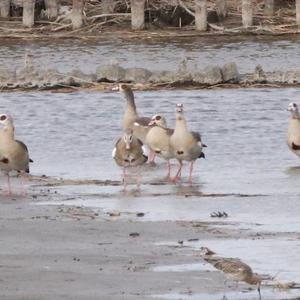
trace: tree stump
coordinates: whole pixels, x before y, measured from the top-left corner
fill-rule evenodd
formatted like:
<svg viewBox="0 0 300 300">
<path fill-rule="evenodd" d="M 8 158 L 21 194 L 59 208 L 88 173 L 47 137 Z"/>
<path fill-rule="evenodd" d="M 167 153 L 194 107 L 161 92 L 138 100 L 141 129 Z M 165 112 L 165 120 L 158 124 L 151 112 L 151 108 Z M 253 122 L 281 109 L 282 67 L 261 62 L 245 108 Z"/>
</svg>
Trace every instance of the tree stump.
<svg viewBox="0 0 300 300">
<path fill-rule="evenodd" d="M 296 0 L 296 22 L 299 28 L 300 28 L 300 0 Z"/>
<path fill-rule="evenodd" d="M 10 0 L 1 0 L 0 3 L 0 17 L 4 18 L 8 18 L 10 15 Z"/>
<path fill-rule="evenodd" d="M 227 15 L 227 13 L 226 0 L 216 0 L 216 12 L 218 16 L 219 20 L 219 21 L 223 21 Z"/>
<path fill-rule="evenodd" d="M 143 30 L 145 26 L 145 15 L 144 11 L 145 7 L 145 0 L 131 0 L 131 24 L 132 30 Z"/>
<path fill-rule="evenodd" d="M 35 4 L 35 0 L 23 0 L 23 25 L 26 27 L 32 28 L 34 24 L 34 16 Z"/>
<path fill-rule="evenodd" d="M 252 0 L 242 0 L 242 21 L 243 27 L 247 28 L 248 27 L 253 25 L 253 11 Z"/>
<path fill-rule="evenodd" d="M 84 0 L 73 0 L 72 15 L 71 17 L 73 29 L 77 29 L 81 27 L 82 27 L 83 23 L 83 14 L 84 4 Z"/>
<path fill-rule="evenodd" d="M 206 31 L 207 29 L 207 1 L 205 0 L 195 0 L 195 20 L 196 30 L 201 31 Z"/>
<path fill-rule="evenodd" d="M 47 11 L 48 18 L 51 20 L 52 18 L 52 20 L 57 18 L 58 14 L 58 5 L 57 0 L 45 0 L 45 4 Z"/>
<path fill-rule="evenodd" d="M 265 5 L 264 12 L 265 16 L 266 16 L 270 17 L 274 15 L 274 0 L 265 0 Z"/>
</svg>

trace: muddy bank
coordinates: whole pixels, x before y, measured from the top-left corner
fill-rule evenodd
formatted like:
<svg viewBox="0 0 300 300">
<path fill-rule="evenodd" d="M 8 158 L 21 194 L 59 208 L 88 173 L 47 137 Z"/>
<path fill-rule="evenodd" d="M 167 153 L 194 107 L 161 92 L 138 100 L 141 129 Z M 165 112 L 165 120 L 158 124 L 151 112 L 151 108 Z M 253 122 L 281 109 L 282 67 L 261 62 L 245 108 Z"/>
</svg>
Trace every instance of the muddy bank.
<svg viewBox="0 0 300 300">
<path fill-rule="evenodd" d="M 223 295 L 232 296 L 238 294 L 240 299 L 258 299 L 256 288 L 242 283 L 237 286 L 230 283 L 224 285 L 224 275 L 206 264 L 199 254 L 200 247 L 209 246 L 217 241 L 222 244 L 261 241 L 267 245 L 273 241 L 287 240 L 291 243 L 299 238 L 299 232 L 289 232 L 263 231 L 258 233 L 250 229 L 242 230 L 235 226 L 228 226 L 228 221 L 212 218 L 210 222 L 196 221 L 145 221 L 146 214 L 138 210 L 133 213 L 127 213 L 121 210 L 108 210 L 98 207 L 88 207 L 68 204 L 70 197 L 76 200 L 100 199 L 98 195 L 86 194 L 77 195 L 71 191 L 66 193 L 50 185 L 59 181 L 53 178 L 31 178 L 29 194 L 26 199 L 16 196 L 11 199 L 0 197 L 0 204 L 2 215 L 0 219 L 1 233 L 1 245 L 0 257 L 1 275 L 0 279 L 1 299 L 89 299 L 167 299 L 221 299 Z M 263 299 L 297 299 L 297 290 L 282 290 L 275 288 L 277 281 L 270 286 L 262 286 Z M 133 197 L 120 195 L 123 201 L 130 205 Z M 139 201 L 144 201 L 140 195 Z"/>
<path fill-rule="evenodd" d="M 75 70 L 64 74 L 55 69 L 44 70 L 39 68 L 34 67 L 31 63 L 27 64 L 27 60 L 25 60 L 25 67 L 14 71 L 4 69 L 0 70 L 0 87 L 2 91 L 22 89 L 36 90 L 42 90 L 66 88 L 88 88 L 93 87 L 101 90 L 110 89 L 112 85 L 120 82 L 135 84 L 137 88 L 142 90 L 154 88 L 167 87 L 197 87 L 202 88 L 219 87 L 258 86 L 263 85 L 276 86 L 298 86 L 300 83 L 300 70 L 265 72 L 261 66 L 257 65 L 253 73 L 244 74 L 240 74 L 237 64 L 233 62 L 220 66 L 211 65 L 202 69 L 195 65 L 190 68 L 186 60 L 182 60 L 175 71 L 151 71 L 144 68 L 125 68 L 117 64 L 113 64 L 98 66 L 95 73 L 91 74 L 86 74 L 79 70 Z"/>
</svg>

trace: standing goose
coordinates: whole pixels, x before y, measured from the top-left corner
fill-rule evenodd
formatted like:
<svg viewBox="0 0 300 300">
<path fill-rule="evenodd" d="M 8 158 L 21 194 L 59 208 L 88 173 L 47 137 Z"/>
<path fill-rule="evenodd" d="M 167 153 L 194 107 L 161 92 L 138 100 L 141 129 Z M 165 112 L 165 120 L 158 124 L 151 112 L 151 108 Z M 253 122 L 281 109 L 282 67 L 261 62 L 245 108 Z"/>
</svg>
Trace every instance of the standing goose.
<svg viewBox="0 0 300 300">
<path fill-rule="evenodd" d="M 123 121 L 123 130 L 130 128 L 133 130 L 134 135 L 144 143 L 145 141 L 146 136 L 149 129 L 148 125 L 151 120 L 151 118 L 145 117 L 139 117 L 137 111 L 133 92 L 130 86 L 125 84 L 121 84 L 116 88 L 113 89 L 121 92 L 126 100 L 126 106 Z"/>
<path fill-rule="evenodd" d="M 181 176 L 182 165 L 182 161 L 190 161 L 190 167 L 188 183 L 192 184 L 192 177 L 193 165 L 195 161 L 199 158 L 206 158 L 201 149 L 207 145 L 202 144 L 200 134 L 197 132 L 189 132 L 187 127 L 187 123 L 183 113 L 183 104 L 177 104 L 176 109 L 176 123 L 174 132 L 170 138 L 170 143 L 175 157 L 179 162 L 179 166 L 178 170 L 174 179 L 175 182 L 179 180 Z"/>
<path fill-rule="evenodd" d="M 289 121 L 288 130 L 288 138 L 287 142 L 290 149 L 293 152 L 297 155 L 300 156 L 300 116 L 298 108 L 296 103 L 290 103 L 287 110 L 291 112 L 291 116 Z"/>
<path fill-rule="evenodd" d="M 8 194 L 11 195 L 11 190 L 9 172 L 14 170 L 20 172 L 21 176 L 22 187 L 23 189 L 24 173 L 29 173 L 29 162 L 33 162 L 29 157 L 27 146 L 22 142 L 14 139 L 14 129 L 13 120 L 10 115 L 2 114 L 0 117 L 0 123 L 4 125 L 4 127 L 0 132 L 0 169 L 6 174 L 7 178 Z M 22 193 L 24 195 L 24 189 Z"/>
<path fill-rule="evenodd" d="M 126 168 L 134 167 L 138 167 L 146 162 L 148 158 L 144 153 L 143 148 L 143 143 L 139 139 L 134 136 L 132 129 L 126 129 L 122 137 L 118 140 L 112 153 L 112 156 L 120 167 L 123 167 L 123 173 L 124 191 L 126 188 Z M 139 189 L 140 185 L 139 176 L 139 171 L 137 177 L 137 188 Z"/>
<path fill-rule="evenodd" d="M 170 138 L 174 131 L 175 130 L 167 128 L 166 121 L 164 117 L 160 115 L 154 115 L 151 120 L 149 124 L 150 128 L 146 136 L 145 143 L 156 155 L 166 160 L 167 162 L 167 171 L 168 169 L 167 177 L 168 181 L 170 178 L 170 174 L 171 168 L 169 160 L 174 157 L 173 152 L 171 148 L 170 142 Z"/>
</svg>

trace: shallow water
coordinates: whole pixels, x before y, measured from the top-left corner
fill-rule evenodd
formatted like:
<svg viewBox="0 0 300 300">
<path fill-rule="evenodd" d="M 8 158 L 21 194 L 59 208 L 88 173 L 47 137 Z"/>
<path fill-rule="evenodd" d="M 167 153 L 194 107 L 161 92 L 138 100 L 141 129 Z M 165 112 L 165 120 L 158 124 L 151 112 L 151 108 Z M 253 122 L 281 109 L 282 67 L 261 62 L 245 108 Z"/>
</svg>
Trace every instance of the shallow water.
<svg viewBox="0 0 300 300">
<path fill-rule="evenodd" d="M 136 101 L 140 114 L 150 116 L 158 112 L 164 114 L 168 120 L 170 127 L 174 127 L 174 108 L 177 102 L 184 103 L 186 117 L 190 129 L 201 131 L 203 140 L 209 146 L 205 149 L 206 159 L 197 161 L 194 170 L 194 186 L 178 185 L 152 185 L 165 176 L 164 162 L 159 161 L 157 167 L 144 167 L 141 192 L 124 195 L 121 186 L 104 186 L 86 185 L 55 187 L 58 197 L 53 194 L 53 201 L 40 204 L 53 204 L 80 205 L 103 209 L 105 211 L 120 211 L 122 216 L 126 213 L 145 212 L 145 217 L 135 219 L 152 221 L 165 220 L 181 220 L 216 221 L 209 216 L 214 211 L 226 211 L 230 217 L 221 220 L 225 226 L 258 232 L 266 231 L 298 232 L 300 228 L 298 199 L 300 192 L 299 180 L 300 172 L 300 159 L 289 151 L 286 144 L 286 133 L 289 114 L 286 110 L 288 103 L 295 100 L 300 92 L 299 88 L 283 89 L 186 90 L 136 92 Z M 16 137 L 27 144 L 32 158 L 34 162 L 31 167 L 31 174 L 83 179 L 119 180 L 121 172 L 110 156 L 115 142 L 121 134 L 120 126 L 124 101 L 118 93 L 86 92 L 77 92 L 68 94 L 56 93 L 35 93 L 0 93 L 1 112 L 9 112 L 15 117 Z M 254 270 L 273 274 L 279 271 L 282 279 L 300 281 L 298 252 L 300 245 L 298 240 L 278 239 L 274 238 L 269 240 L 249 240 L 207 241 L 190 243 L 189 246 L 196 249 L 202 246 L 208 246 L 221 255 L 241 258 L 250 264 Z M 159 296 L 164 299 L 208 299 L 208 295 L 185 295 L 171 294 Z M 269 294 L 275 299 L 288 298 L 292 294 L 276 294 Z M 198 192 L 207 193 L 207 197 L 192 196 Z M 256 298 L 249 291 L 243 299 Z M 221 299 L 222 295 L 213 295 L 209 299 Z M 187 166 L 183 171 L 185 181 L 187 178 Z M 220 194 L 220 197 L 210 197 L 209 193 Z"/>
<path fill-rule="evenodd" d="M 197 160 L 194 171 L 195 189 L 211 193 L 235 193 L 274 196 L 275 206 L 276 210 L 276 198 L 283 196 L 291 200 L 300 193 L 298 182 L 300 172 L 300 159 L 288 150 L 286 143 L 286 132 L 289 115 L 286 108 L 290 101 L 297 99 L 300 88 L 282 89 L 196 90 L 192 91 L 176 90 L 172 91 L 136 92 L 136 101 L 140 114 L 150 116 L 159 112 L 166 116 L 170 127 L 174 127 L 174 106 L 181 101 L 185 106 L 185 113 L 190 129 L 201 131 L 203 141 L 209 146 L 205 149 L 206 159 Z M 87 92 L 78 92 L 69 94 L 53 93 L 0 93 L 1 112 L 9 112 L 15 117 L 16 137 L 28 145 L 31 157 L 36 162 L 31 165 L 32 174 L 43 174 L 68 178 L 120 179 L 120 171 L 111 158 L 111 153 L 115 143 L 122 133 L 120 128 L 124 102 L 118 93 Z M 157 168 L 144 167 L 144 181 L 156 181 L 163 178 L 166 172 L 162 160 Z M 162 189 L 177 189 L 173 186 L 162 186 Z M 188 170 L 186 166 L 183 174 L 186 181 Z"/>
<path fill-rule="evenodd" d="M 124 67 L 145 67 L 151 70 L 173 70 L 177 69 L 177 62 L 186 57 L 192 70 L 196 65 L 200 68 L 210 65 L 222 65 L 227 62 L 236 62 L 241 72 L 252 72 L 257 64 L 261 64 L 265 70 L 270 71 L 300 68 L 300 41 L 296 36 L 283 40 L 272 37 L 214 37 L 214 39 L 204 37 L 184 38 L 162 40 L 125 41 L 113 37 L 109 42 L 100 40 L 94 42 L 90 41 L 70 40 L 65 41 L 57 40 L 53 43 L 46 41 L 21 41 L 14 40 L 3 41 L 0 46 L 0 60 L 1 68 L 15 69 L 22 66 L 25 52 L 28 49 L 34 56 L 34 62 L 37 66 L 47 68 L 57 68 L 63 72 L 79 69 L 87 73 L 95 72 L 96 66 L 118 61 Z M 155 57 L 155 69 L 153 63 Z"/>
</svg>

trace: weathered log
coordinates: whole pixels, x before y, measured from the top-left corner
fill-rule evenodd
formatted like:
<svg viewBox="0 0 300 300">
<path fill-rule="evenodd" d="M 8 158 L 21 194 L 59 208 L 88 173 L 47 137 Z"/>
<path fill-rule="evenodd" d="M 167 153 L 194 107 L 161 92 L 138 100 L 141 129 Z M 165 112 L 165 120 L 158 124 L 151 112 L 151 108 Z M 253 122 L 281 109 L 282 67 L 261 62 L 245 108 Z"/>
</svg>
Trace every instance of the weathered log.
<svg viewBox="0 0 300 300">
<path fill-rule="evenodd" d="M 226 0 L 216 0 L 216 10 L 219 20 L 219 21 L 223 21 L 227 15 L 227 13 Z"/>
<path fill-rule="evenodd" d="M 145 7 L 145 0 L 131 0 L 131 26 L 133 30 L 140 30 L 144 29 L 145 25 L 145 15 L 144 11 Z"/>
<path fill-rule="evenodd" d="M 1 0 L 0 3 L 0 17 L 4 18 L 8 18 L 10 15 L 10 0 Z"/>
<path fill-rule="evenodd" d="M 253 25 L 253 11 L 252 0 L 242 0 L 242 21 L 243 27 L 247 27 L 246 28 Z"/>
<path fill-rule="evenodd" d="M 201 31 L 206 31 L 207 29 L 207 1 L 205 0 L 195 0 L 195 20 L 196 30 Z"/>
<path fill-rule="evenodd" d="M 298 26 L 299 28 L 300 26 L 300 0 L 296 0 L 296 22 Z"/>
<path fill-rule="evenodd" d="M 51 19 L 56 19 L 58 15 L 58 0 L 45 0 L 45 4 L 47 12 L 48 17 L 51 21 Z"/>
<path fill-rule="evenodd" d="M 23 0 L 23 24 L 25 27 L 29 27 L 29 28 L 33 27 L 34 23 L 34 14 L 35 4 L 35 0 Z"/>
<path fill-rule="evenodd" d="M 77 29 L 81 27 L 82 27 L 83 23 L 83 18 L 84 0 L 73 0 L 72 14 L 71 17 L 73 29 Z"/>
</svg>

